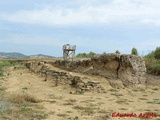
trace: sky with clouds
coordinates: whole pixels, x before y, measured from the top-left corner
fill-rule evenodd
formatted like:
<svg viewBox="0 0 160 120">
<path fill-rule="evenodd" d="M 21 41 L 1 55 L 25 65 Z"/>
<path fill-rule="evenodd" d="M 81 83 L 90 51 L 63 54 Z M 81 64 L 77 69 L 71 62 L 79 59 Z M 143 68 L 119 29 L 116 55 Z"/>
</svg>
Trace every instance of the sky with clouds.
<svg viewBox="0 0 160 120">
<path fill-rule="evenodd" d="M 140 55 L 144 55 L 151 51 L 160 46 L 160 0 L 24 0 L 7 0 L 3 1 L 0 1 L 0 52 L 20 52 L 28 55 L 40 53 L 55 56 L 62 56 L 62 46 L 69 43 L 77 46 L 77 50 L 76 53 L 88 52 L 92 51 L 98 53 L 112 53 L 118 50 L 122 53 L 126 54 L 130 53 L 132 48 L 135 47 L 137 48 Z"/>
</svg>

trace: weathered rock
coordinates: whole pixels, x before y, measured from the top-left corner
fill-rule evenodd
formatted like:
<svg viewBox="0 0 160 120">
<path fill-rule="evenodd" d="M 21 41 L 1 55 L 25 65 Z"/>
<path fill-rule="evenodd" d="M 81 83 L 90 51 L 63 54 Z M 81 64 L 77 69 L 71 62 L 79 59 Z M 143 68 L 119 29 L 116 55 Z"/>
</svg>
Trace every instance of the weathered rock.
<svg viewBox="0 0 160 120">
<path fill-rule="evenodd" d="M 137 84 L 143 84 L 143 86 L 146 82 L 146 70 L 145 63 L 141 57 L 133 55 L 121 55 L 120 60 L 120 66 L 118 70 L 118 78 L 121 79 L 122 82 L 125 87 L 132 86 L 130 87 L 134 87 Z"/>
</svg>

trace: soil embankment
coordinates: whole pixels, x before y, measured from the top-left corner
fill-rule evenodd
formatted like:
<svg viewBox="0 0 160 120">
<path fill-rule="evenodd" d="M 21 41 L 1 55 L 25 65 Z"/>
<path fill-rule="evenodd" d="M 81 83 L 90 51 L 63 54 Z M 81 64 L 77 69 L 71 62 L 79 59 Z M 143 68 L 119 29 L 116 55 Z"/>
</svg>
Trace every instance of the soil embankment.
<svg viewBox="0 0 160 120">
<path fill-rule="evenodd" d="M 147 79 L 146 76 L 146 69 L 144 60 L 141 57 L 132 55 L 128 55 L 110 54 L 104 54 L 102 55 L 96 56 L 90 59 L 86 60 L 80 60 L 68 61 L 60 60 L 50 63 L 54 66 L 67 70 L 81 73 L 86 74 L 98 76 L 101 76 L 108 79 L 113 87 L 128 87 L 145 86 L 146 84 Z M 113 84 L 117 82 L 119 84 L 118 86 Z"/>
</svg>

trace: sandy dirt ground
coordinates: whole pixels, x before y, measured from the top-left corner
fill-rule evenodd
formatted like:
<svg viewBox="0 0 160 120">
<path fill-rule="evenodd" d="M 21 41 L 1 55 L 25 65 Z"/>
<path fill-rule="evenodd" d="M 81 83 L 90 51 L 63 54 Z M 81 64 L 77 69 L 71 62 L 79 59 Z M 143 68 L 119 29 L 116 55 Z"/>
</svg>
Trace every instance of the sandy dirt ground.
<svg viewBox="0 0 160 120">
<path fill-rule="evenodd" d="M 82 94 L 69 94 L 74 89 L 67 85 L 54 86 L 54 82 L 51 80 L 44 81 L 44 77 L 37 75 L 33 73 L 27 69 L 21 69 L 15 70 L 10 71 L 10 75 L 5 78 L 6 79 L 2 84 L 7 88 L 6 92 L 11 94 L 17 92 L 26 92 L 33 95 L 42 102 L 37 103 L 35 104 L 39 104 L 44 111 L 48 114 L 47 120 L 135 120 L 148 119 L 144 116 L 143 118 L 138 117 L 140 113 L 148 115 L 154 113 L 158 116 L 156 117 L 151 116 L 150 119 L 160 120 L 160 89 L 155 86 L 151 87 L 148 87 L 144 89 L 126 89 L 128 88 L 122 89 L 115 89 L 111 87 L 106 79 L 97 76 L 87 76 L 89 80 L 90 79 L 94 81 L 100 81 L 102 85 L 106 90 L 106 93 L 86 92 Z M 128 114 L 132 113 L 137 115 L 137 117 L 120 117 L 113 113 Z M 81 77 L 87 77 L 85 75 L 76 73 L 71 73 Z M 61 70 L 57 68 L 59 71 Z"/>
</svg>

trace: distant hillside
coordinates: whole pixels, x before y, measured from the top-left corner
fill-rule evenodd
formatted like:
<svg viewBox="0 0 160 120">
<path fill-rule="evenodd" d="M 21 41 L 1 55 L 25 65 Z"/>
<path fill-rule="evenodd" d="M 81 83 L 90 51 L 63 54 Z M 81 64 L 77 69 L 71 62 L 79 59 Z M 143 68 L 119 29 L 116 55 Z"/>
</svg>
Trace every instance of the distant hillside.
<svg viewBox="0 0 160 120">
<path fill-rule="evenodd" d="M 33 58 L 55 58 L 55 57 L 47 55 L 39 54 L 35 55 L 31 55 L 28 57 Z"/>
<path fill-rule="evenodd" d="M 21 53 L 13 52 L 8 53 L 2 52 L 0 52 L 0 58 L 55 58 L 53 56 L 45 55 L 41 54 L 33 55 L 28 56 Z"/>
<path fill-rule="evenodd" d="M 13 52 L 10 53 L 0 52 L 0 58 L 25 58 L 29 57 L 21 53 Z"/>
</svg>

